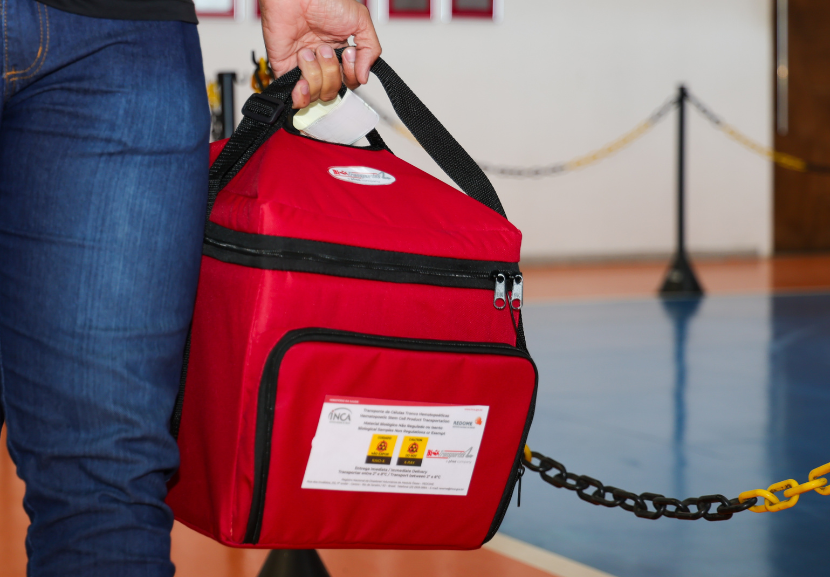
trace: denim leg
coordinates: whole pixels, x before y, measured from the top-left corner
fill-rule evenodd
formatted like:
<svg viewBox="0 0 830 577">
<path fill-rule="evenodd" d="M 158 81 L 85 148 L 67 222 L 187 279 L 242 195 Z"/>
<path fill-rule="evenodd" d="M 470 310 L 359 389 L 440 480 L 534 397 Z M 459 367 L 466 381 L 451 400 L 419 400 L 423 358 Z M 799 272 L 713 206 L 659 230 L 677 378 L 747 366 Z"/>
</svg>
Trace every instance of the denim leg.
<svg viewBox="0 0 830 577">
<path fill-rule="evenodd" d="M 169 558 L 172 515 L 165 503 L 166 481 L 178 465 L 177 447 L 168 429 L 177 389 L 184 342 L 193 307 L 200 257 L 207 184 L 209 121 L 198 36 L 194 25 L 175 22 L 131 22 L 87 18 L 48 8 L 50 50 L 37 75 L 16 82 L 6 90 L 0 130 L 0 341 L 3 376 L 2 394 L 11 455 L 26 486 L 24 505 L 32 521 L 26 541 L 30 576 L 168 576 L 175 572 Z M 22 5 L 32 0 L 6 0 Z"/>
</svg>

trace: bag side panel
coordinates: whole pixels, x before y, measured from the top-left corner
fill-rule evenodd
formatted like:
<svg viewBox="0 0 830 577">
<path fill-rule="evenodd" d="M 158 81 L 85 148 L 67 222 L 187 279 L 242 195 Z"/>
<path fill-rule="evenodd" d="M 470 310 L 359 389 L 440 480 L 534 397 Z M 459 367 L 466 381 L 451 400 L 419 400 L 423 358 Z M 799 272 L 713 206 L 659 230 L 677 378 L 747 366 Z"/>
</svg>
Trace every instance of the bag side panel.
<svg viewBox="0 0 830 577">
<path fill-rule="evenodd" d="M 234 496 L 238 484 L 246 481 L 245 471 L 237 466 L 238 455 L 254 450 L 240 444 L 241 429 L 246 425 L 242 420 L 245 404 L 256 403 L 256 389 L 246 391 L 242 385 L 253 381 L 245 377 L 249 337 L 253 321 L 261 271 L 220 262 L 203 256 L 191 336 L 191 348 L 179 438 L 181 461 L 180 469 L 169 484 L 168 503 L 174 511 L 176 518 L 225 543 L 240 543 L 245 535 L 234 533 Z"/>
</svg>

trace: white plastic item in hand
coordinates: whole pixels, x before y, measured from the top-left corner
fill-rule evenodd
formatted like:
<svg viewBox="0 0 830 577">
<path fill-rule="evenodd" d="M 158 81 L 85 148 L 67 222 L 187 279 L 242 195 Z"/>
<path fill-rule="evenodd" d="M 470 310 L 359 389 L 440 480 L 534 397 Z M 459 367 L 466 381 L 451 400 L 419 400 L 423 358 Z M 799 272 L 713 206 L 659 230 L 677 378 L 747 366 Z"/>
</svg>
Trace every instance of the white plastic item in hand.
<svg viewBox="0 0 830 577">
<path fill-rule="evenodd" d="M 327 102 L 317 101 L 296 113 L 293 120 L 294 127 L 306 135 L 319 140 L 342 144 L 353 144 L 373 130 L 379 121 L 379 115 L 352 91 L 348 89 L 343 97 L 337 96 L 334 100 Z"/>
</svg>

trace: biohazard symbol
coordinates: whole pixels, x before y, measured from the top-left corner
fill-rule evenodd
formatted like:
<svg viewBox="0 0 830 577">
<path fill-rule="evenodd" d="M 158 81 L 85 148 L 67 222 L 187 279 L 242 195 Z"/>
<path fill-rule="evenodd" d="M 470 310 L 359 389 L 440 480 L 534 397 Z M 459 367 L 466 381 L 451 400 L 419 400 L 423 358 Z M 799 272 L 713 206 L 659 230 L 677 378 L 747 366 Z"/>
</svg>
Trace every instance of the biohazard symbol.
<svg viewBox="0 0 830 577">
<path fill-rule="evenodd" d="M 411 443 L 408 449 L 408 453 L 417 454 L 419 449 L 419 447 L 418 443 L 412 442 L 414 443 Z"/>
<path fill-rule="evenodd" d="M 387 449 L 387 443 L 385 440 L 380 442 L 377 446 L 376 451 L 381 452 L 385 452 Z"/>
</svg>

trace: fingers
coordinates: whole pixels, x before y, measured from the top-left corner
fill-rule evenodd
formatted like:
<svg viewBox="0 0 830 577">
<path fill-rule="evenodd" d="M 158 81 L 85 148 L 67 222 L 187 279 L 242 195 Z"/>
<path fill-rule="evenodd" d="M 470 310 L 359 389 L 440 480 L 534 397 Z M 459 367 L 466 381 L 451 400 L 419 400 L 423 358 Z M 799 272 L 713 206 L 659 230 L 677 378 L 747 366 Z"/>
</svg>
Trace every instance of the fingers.
<svg viewBox="0 0 830 577">
<path fill-rule="evenodd" d="M 294 88 L 291 95 L 292 97 L 292 109 L 300 109 L 308 106 L 311 102 L 309 92 L 310 94 L 309 84 L 307 80 L 302 77 L 297 83 Z"/>
<path fill-rule="evenodd" d="M 313 51 L 307 47 L 298 52 L 298 65 L 302 73 L 302 78 L 297 84 L 292 92 L 293 108 L 303 108 L 319 98 L 320 90 L 322 86 L 322 70 Z"/>
<path fill-rule="evenodd" d="M 355 65 L 356 57 L 357 53 L 355 47 L 347 47 L 342 54 L 342 65 L 344 82 L 349 89 L 356 89 L 360 84 L 356 74 Z"/>
<path fill-rule="evenodd" d="M 292 92 L 293 109 L 302 108 L 319 99 L 326 101 L 334 100 L 342 84 L 341 68 L 332 47 L 326 44 L 322 44 L 317 47 L 316 53 L 307 47 L 298 52 L 298 65 L 302 73 L 302 77 Z"/>
<path fill-rule="evenodd" d="M 382 52 L 381 46 L 368 11 L 364 6 L 359 6 L 363 10 L 359 10 L 358 29 L 353 33 L 356 46 L 356 58 L 354 66 L 357 81 L 361 84 L 366 84 L 369 79 L 370 69 Z"/>
<path fill-rule="evenodd" d="M 317 47 L 317 59 L 322 71 L 322 84 L 319 97 L 324 101 L 328 101 L 332 100 L 337 96 L 342 84 L 342 80 L 340 63 L 336 56 L 333 48 L 326 43 Z"/>
</svg>

